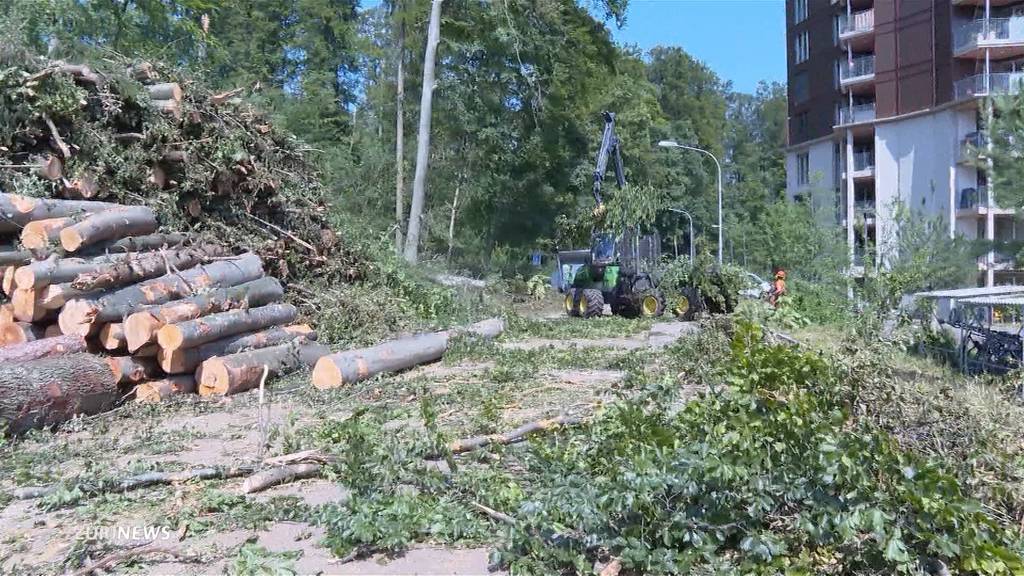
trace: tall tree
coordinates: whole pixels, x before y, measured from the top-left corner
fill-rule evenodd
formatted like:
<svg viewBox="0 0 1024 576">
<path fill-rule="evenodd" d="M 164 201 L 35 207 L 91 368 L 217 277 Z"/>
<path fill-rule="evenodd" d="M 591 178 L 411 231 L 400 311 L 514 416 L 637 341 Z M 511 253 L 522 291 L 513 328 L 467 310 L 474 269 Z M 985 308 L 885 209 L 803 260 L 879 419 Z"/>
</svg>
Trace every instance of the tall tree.
<svg viewBox="0 0 1024 576">
<path fill-rule="evenodd" d="M 396 101 L 395 106 L 396 116 L 395 159 L 396 182 L 395 197 L 395 250 L 400 254 L 403 248 L 404 206 L 404 91 L 405 78 L 404 69 L 405 47 L 405 32 L 406 26 L 400 0 L 398 0 L 394 8 L 394 17 L 397 21 L 396 74 Z"/>
<path fill-rule="evenodd" d="M 426 193 L 426 182 L 429 162 L 432 101 L 435 84 L 435 64 L 437 48 L 440 41 L 440 23 L 442 0 L 432 0 L 431 13 L 428 28 L 428 35 L 424 59 L 422 90 L 420 109 L 419 131 L 417 137 L 417 153 L 412 202 L 410 211 L 404 256 L 409 263 L 418 262 L 421 222 Z"/>
</svg>

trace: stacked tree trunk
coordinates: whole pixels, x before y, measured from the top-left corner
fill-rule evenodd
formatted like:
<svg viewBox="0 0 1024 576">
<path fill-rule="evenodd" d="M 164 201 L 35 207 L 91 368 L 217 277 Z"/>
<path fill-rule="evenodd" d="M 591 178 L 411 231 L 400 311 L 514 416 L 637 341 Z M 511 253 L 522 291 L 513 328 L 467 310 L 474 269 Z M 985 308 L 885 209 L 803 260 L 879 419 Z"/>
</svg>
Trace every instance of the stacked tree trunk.
<svg viewBox="0 0 1024 576">
<path fill-rule="evenodd" d="M 0 265 L 7 302 L 0 298 L 0 421 L 11 432 L 57 424 L 71 417 L 106 410 L 133 394 L 142 401 L 160 401 L 183 393 L 232 394 L 258 386 L 263 377 L 311 365 L 328 351 L 312 343 L 316 335 L 308 325 L 296 324 L 297 310 L 282 301 L 285 292 L 277 279 L 265 275 L 261 259 L 253 254 L 234 255 L 218 245 L 194 241 L 184 235 L 159 233 L 155 215 L 150 208 L 79 200 L 34 199 L 0 192 Z M 225 368 L 206 370 L 218 378 L 215 386 L 200 387 L 204 363 L 223 356 Z"/>
</svg>

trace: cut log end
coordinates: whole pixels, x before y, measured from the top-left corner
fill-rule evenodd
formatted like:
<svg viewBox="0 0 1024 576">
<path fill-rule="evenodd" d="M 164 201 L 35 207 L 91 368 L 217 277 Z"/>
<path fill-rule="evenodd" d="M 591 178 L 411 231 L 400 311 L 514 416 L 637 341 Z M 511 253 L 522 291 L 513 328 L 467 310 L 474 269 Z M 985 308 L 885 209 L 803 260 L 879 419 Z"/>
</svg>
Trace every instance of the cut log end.
<svg viewBox="0 0 1024 576">
<path fill-rule="evenodd" d="M 136 401 L 151 403 L 164 401 L 173 396 L 185 394 L 192 394 L 196 392 L 196 383 L 195 378 L 191 375 L 181 375 L 179 376 L 172 376 L 159 380 L 141 383 L 135 389 Z"/>
<path fill-rule="evenodd" d="M 27 343 L 42 339 L 46 330 L 43 327 L 23 322 L 13 322 L 0 325 L 0 345 L 7 345 Z"/>
<path fill-rule="evenodd" d="M 315 388 L 323 390 L 340 387 L 346 384 L 342 371 L 329 357 L 324 357 L 317 362 L 312 373 L 312 381 Z"/>
<path fill-rule="evenodd" d="M 219 358 L 214 358 L 203 362 L 201 372 L 197 372 L 199 378 L 198 389 L 199 396 L 222 396 L 227 395 L 229 388 L 229 375 L 227 367 L 223 361 Z"/>
<path fill-rule="evenodd" d="M 162 349 L 168 352 L 172 352 L 181 348 L 184 340 L 184 336 L 181 329 L 176 325 L 165 325 L 157 330 L 157 342 Z"/>
<path fill-rule="evenodd" d="M 143 346 L 154 341 L 156 335 L 160 328 L 163 327 L 163 323 L 152 314 L 148 312 L 140 312 L 128 316 L 124 323 L 124 333 L 128 350 L 134 352 Z"/>
<path fill-rule="evenodd" d="M 115 323 L 104 324 L 99 333 L 99 340 L 101 345 L 105 350 L 112 351 L 120 350 L 126 347 L 126 341 L 124 327 L 122 323 Z"/>
<path fill-rule="evenodd" d="M 66 303 L 58 317 L 58 323 L 63 334 L 73 334 L 85 337 L 93 333 L 95 329 L 94 319 L 98 311 L 96 304 L 92 301 L 86 300 L 73 300 Z"/>
</svg>

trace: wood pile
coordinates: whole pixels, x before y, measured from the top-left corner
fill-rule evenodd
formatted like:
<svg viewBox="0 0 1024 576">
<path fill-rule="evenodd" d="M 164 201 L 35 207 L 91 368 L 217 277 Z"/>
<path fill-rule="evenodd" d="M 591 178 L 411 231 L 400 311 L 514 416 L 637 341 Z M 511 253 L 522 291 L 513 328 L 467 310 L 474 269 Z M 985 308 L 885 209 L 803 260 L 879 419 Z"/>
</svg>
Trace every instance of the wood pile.
<svg viewBox="0 0 1024 576">
<path fill-rule="evenodd" d="M 297 323 L 298 310 L 283 301 L 284 289 L 276 278 L 266 275 L 261 257 L 251 253 L 234 254 L 220 246 L 183 235 L 160 233 L 154 212 L 146 207 L 67 199 L 40 199 L 0 193 L 0 263 L 3 268 L 3 302 L 0 306 L 0 418 L 10 433 L 57 424 L 75 415 L 105 411 L 132 394 L 141 401 L 159 401 L 180 394 L 228 395 L 259 386 L 261 379 L 313 364 L 329 351 L 315 343 L 316 335 L 309 326 Z"/>
</svg>

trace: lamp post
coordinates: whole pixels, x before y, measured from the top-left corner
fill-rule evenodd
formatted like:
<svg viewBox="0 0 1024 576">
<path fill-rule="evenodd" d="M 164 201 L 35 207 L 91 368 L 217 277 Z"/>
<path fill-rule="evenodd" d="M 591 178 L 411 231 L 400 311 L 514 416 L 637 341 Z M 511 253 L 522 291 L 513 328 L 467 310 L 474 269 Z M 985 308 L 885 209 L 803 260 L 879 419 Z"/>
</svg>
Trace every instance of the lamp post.
<svg viewBox="0 0 1024 576">
<path fill-rule="evenodd" d="M 690 146 L 683 145 L 673 141 L 665 140 L 658 143 L 658 147 L 671 148 L 675 148 L 693 151 L 707 155 L 714 161 L 717 170 L 718 214 L 718 243 L 717 260 L 720 266 L 723 262 L 723 205 L 722 182 L 722 174 L 721 165 L 718 159 L 710 152 L 706 150 Z"/>
<path fill-rule="evenodd" d="M 689 244 L 690 260 L 692 263 L 695 259 L 695 247 L 694 243 L 693 220 L 691 215 L 685 210 L 677 208 L 670 208 L 669 211 L 682 214 L 687 217 L 689 226 Z"/>
</svg>

